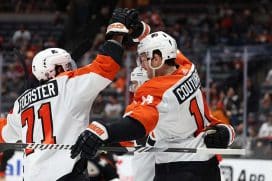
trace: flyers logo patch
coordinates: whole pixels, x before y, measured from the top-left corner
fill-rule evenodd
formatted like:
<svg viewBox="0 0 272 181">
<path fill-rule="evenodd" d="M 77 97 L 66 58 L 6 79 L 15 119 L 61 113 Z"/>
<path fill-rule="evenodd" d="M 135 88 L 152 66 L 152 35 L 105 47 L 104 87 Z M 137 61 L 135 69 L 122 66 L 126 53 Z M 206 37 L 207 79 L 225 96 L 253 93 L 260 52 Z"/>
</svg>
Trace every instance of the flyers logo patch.
<svg viewBox="0 0 272 181">
<path fill-rule="evenodd" d="M 154 97 L 150 95 L 146 96 L 148 97 L 142 96 L 142 101 L 141 105 L 147 104 L 151 104 L 153 102 L 154 98 Z"/>
</svg>

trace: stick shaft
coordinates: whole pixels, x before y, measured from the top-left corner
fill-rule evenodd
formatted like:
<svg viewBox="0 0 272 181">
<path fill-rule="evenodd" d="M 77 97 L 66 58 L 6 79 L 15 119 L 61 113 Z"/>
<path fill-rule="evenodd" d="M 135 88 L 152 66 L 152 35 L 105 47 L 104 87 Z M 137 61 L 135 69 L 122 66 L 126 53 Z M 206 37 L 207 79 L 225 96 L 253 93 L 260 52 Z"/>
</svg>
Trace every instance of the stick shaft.
<svg viewBox="0 0 272 181">
<path fill-rule="evenodd" d="M 146 152 L 174 152 L 191 153 L 212 154 L 233 155 L 245 155 L 247 150 L 243 149 L 227 149 L 205 148 L 168 148 L 146 147 L 142 146 L 130 147 L 120 147 L 102 146 L 104 147 L 100 147 L 99 151 L 119 152 L 123 153 Z M 23 143 L 1 143 L 0 146 L 0 151 L 9 150 L 7 149 L 17 150 L 30 149 L 51 150 L 70 150 L 72 146 L 73 145 L 55 144 L 47 144 L 27 143 L 29 144 Z"/>
</svg>

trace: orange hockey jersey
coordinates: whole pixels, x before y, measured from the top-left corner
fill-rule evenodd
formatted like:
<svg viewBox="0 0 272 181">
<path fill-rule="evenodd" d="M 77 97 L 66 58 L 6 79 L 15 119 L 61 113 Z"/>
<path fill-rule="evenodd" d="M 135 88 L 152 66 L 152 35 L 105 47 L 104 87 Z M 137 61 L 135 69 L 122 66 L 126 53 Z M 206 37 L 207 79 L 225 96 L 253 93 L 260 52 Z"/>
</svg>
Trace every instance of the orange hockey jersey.
<svg viewBox="0 0 272 181">
<path fill-rule="evenodd" d="M 203 131 L 207 126 L 221 123 L 221 121 L 214 118 L 210 113 L 206 100 L 201 91 L 200 79 L 194 64 L 193 64 L 185 57 L 184 61 L 180 61 L 181 66 L 173 73 L 171 75 L 155 77 L 145 83 L 136 91 L 133 102 L 127 107 L 125 116 L 129 116 L 139 121 L 145 128 L 147 133 L 153 132 L 156 139 L 154 147 L 186 147 L 191 148 L 206 147 L 203 138 Z M 214 155 L 204 155 L 196 153 L 155 153 L 155 157 L 156 163 L 163 163 L 181 161 L 206 161 Z M 230 125 L 226 125 L 228 128 L 231 136 L 229 140 L 229 144 L 233 141 L 234 135 L 233 129 Z"/>
</svg>

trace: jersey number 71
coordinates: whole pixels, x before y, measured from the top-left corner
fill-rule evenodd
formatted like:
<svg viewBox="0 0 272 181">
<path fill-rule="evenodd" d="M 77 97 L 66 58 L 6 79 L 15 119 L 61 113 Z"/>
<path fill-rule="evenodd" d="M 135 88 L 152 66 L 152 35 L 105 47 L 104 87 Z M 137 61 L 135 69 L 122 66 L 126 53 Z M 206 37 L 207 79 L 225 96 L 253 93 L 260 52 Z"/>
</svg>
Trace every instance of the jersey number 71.
<svg viewBox="0 0 272 181">
<path fill-rule="evenodd" d="M 40 119 L 35 119 L 35 111 L 33 106 L 23 111 L 21 115 L 22 127 L 25 127 L 27 124 L 26 142 L 29 143 L 33 143 L 33 139 L 34 125 L 37 124 L 41 124 L 42 126 L 43 136 L 43 140 L 41 140 L 41 143 L 50 144 L 54 144 L 56 143 L 56 139 L 54 135 L 53 137 L 53 124 L 51 110 L 50 102 L 49 102 L 42 104 L 38 110 L 38 118 Z M 29 154 L 34 152 L 34 150 L 28 149 L 26 151 L 26 155 L 30 155 Z M 37 120 L 41 120 L 40 122 Z"/>
</svg>

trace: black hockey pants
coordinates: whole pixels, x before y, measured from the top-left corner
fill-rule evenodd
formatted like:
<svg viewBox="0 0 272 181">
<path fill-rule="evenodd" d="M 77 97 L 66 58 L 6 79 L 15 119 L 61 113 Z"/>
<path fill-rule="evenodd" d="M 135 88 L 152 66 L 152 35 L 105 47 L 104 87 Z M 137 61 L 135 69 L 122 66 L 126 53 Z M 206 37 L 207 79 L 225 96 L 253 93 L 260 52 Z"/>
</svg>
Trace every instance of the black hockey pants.
<svg viewBox="0 0 272 181">
<path fill-rule="evenodd" d="M 218 166 L 218 161 L 216 157 L 214 157 L 207 161 L 203 161 L 181 162 L 172 162 L 168 163 L 156 164 L 155 169 L 155 176 L 154 181 L 220 181 L 221 179 L 220 174 L 220 170 Z"/>
</svg>

